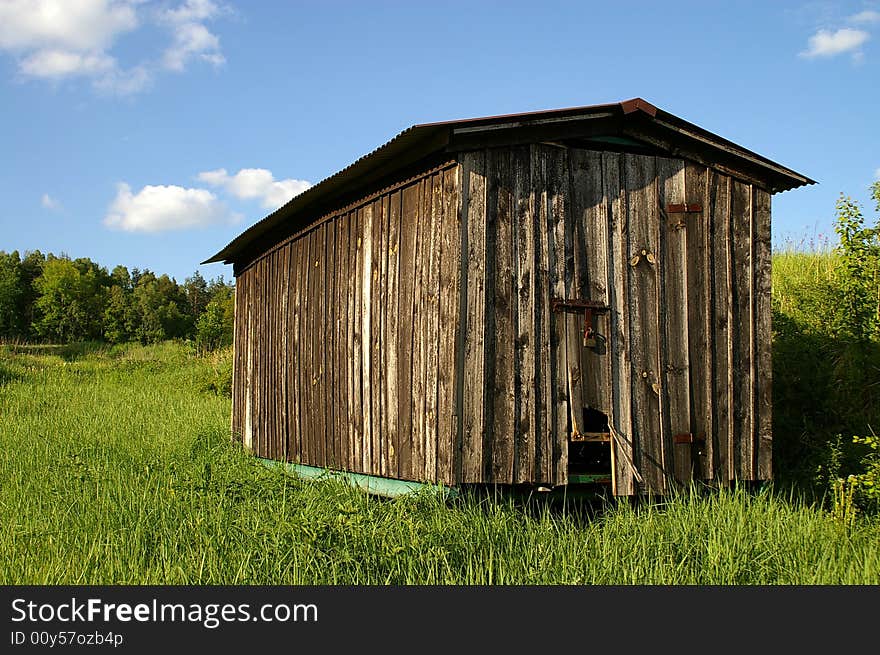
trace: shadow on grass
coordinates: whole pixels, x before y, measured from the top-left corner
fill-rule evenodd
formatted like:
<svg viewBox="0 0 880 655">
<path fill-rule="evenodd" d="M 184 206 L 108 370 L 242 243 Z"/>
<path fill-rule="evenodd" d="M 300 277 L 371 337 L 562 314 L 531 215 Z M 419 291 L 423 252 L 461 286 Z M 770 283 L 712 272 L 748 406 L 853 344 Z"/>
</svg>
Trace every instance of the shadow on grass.
<svg viewBox="0 0 880 655">
<path fill-rule="evenodd" d="M 66 344 L 11 344 L 7 346 L 9 352 L 13 354 L 22 354 L 39 356 L 44 355 L 57 356 L 67 362 L 73 362 L 88 356 L 108 351 L 112 347 L 104 342 L 89 341 Z"/>
</svg>

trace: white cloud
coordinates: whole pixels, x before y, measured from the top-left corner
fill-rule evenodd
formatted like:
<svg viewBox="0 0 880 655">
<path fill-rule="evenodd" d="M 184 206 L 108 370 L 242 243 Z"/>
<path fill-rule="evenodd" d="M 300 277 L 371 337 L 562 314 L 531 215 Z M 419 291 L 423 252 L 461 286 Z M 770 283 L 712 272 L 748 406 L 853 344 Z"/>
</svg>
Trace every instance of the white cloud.
<svg viewBox="0 0 880 655">
<path fill-rule="evenodd" d="M 199 180 L 216 187 L 222 187 L 235 196 L 242 199 L 260 199 L 262 206 L 267 209 L 276 209 L 307 189 L 311 186 L 310 181 L 291 179 L 275 180 L 271 170 L 257 168 L 243 169 L 231 177 L 224 168 L 215 170 L 203 172 L 198 175 Z"/>
<path fill-rule="evenodd" d="M 235 222 L 241 218 L 233 213 L 208 190 L 196 188 L 185 188 L 178 186 L 146 186 L 134 195 L 127 183 L 119 183 L 116 196 L 103 222 L 109 228 L 135 232 L 157 232 L 188 229 Z"/>
<path fill-rule="evenodd" d="M 226 62 L 221 52 L 219 38 L 209 30 L 203 22 L 215 18 L 224 8 L 210 0 L 188 0 L 180 6 L 160 13 L 160 20 L 169 26 L 173 35 L 173 44 L 165 51 L 162 61 L 166 69 L 179 72 L 185 70 L 186 66 L 194 57 L 210 63 L 215 66 L 219 66 Z"/>
<path fill-rule="evenodd" d="M 874 173 L 876 179 L 879 180 L 880 180 L 880 168 L 878 168 L 877 170 L 876 168 L 875 175 Z"/>
<path fill-rule="evenodd" d="M 55 81 L 74 77 L 89 78 L 97 90 L 123 95 L 142 91 L 150 86 L 157 72 L 161 70 L 184 71 L 191 61 L 204 61 L 217 68 L 226 62 L 218 39 L 203 23 L 230 12 L 224 4 L 211 0 L 185 0 L 170 8 L 152 9 L 142 0 L 0 0 L 0 49 L 16 57 L 19 73 L 24 77 Z M 171 35 L 172 43 L 164 51 L 145 57 L 130 67 L 123 67 L 110 52 L 120 37 L 139 28 L 144 22 L 156 24 Z"/>
<path fill-rule="evenodd" d="M 880 12 L 873 10 L 865 10 L 854 15 L 850 16 L 848 20 L 855 23 L 876 23 L 880 22 Z"/>
<path fill-rule="evenodd" d="M 20 70 L 29 76 L 44 78 L 57 78 L 75 75 L 83 75 L 92 76 L 112 71 L 115 67 L 114 59 L 102 53 L 80 53 L 61 50 L 40 50 L 22 60 L 20 64 Z"/>
<path fill-rule="evenodd" d="M 800 53 L 800 56 L 807 58 L 835 56 L 847 52 L 858 53 L 858 49 L 870 38 L 867 31 L 848 28 L 843 28 L 835 31 L 821 29 L 808 39 L 808 49 Z"/>
<path fill-rule="evenodd" d="M 139 25 L 133 2 L 126 0 L 5 0 L 0 6 L 0 48 L 12 50 L 29 51 L 51 48 L 79 52 L 99 52 L 107 49 L 120 34 L 134 29 Z"/>
<path fill-rule="evenodd" d="M 51 210 L 56 210 L 61 208 L 60 203 L 55 199 L 51 197 L 48 193 L 44 193 L 41 198 L 41 205 L 45 208 Z"/>
</svg>

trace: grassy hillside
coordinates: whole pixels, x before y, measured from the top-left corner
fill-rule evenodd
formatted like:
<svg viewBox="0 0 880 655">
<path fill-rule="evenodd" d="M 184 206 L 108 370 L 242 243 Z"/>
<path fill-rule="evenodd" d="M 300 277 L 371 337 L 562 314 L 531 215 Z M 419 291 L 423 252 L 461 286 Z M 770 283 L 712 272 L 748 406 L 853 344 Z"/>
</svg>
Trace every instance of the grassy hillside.
<svg viewBox="0 0 880 655">
<path fill-rule="evenodd" d="M 862 516 L 849 525 L 821 509 L 765 491 L 754 496 L 735 491 L 671 498 L 664 506 L 619 504 L 591 512 L 475 497 L 444 503 L 431 493 L 392 501 L 371 498 L 336 482 L 308 483 L 265 469 L 232 445 L 228 438 L 229 400 L 215 392 L 228 378 L 223 357 L 197 357 L 182 345 L 169 343 L 151 347 L 0 347 L 0 584 L 116 583 L 345 584 L 383 583 L 838 584 L 880 584 L 880 522 Z"/>
</svg>

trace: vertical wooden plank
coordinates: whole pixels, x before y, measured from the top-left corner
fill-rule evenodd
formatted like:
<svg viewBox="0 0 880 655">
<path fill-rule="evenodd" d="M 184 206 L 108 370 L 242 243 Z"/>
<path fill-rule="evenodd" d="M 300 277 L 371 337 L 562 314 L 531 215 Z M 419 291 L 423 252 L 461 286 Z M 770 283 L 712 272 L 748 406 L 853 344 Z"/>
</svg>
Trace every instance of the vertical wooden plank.
<svg viewBox="0 0 880 655">
<path fill-rule="evenodd" d="M 321 401 L 320 386 L 320 368 L 322 340 L 322 327 L 319 319 L 322 315 L 321 295 L 323 280 L 323 272 L 320 259 L 323 248 L 321 226 L 310 232 L 310 287 L 307 308 L 309 331 L 309 341 L 310 387 L 308 407 L 309 421 L 308 448 L 309 460 L 307 464 L 313 466 L 323 466 L 323 454 L 321 446 L 323 441 L 320 422 Z"/>
<path fill-rule="evenodd" d="M 370 310 L 370 359 L 371 365 L 369 371 L 370 380 L 371 430 L 371 474 L 382 475 L 381 399 L 382 394 L 381 381 L 381 307 L 382 297 L 381 274 L 383 254 L 383 227 L 385 206 L 381 196 L 371 203 L 372 209 L 371 237 Z"/>
<path fill-rule="evenodd" d="M 412 453 L 413 431 L 412 387 L 413 379 L 412 369 L 413 353 L 413 322 L 412 303 L 416 255 L 416 236 L 419 208 L 419 186 L 417 182 L 404 187 L 402 191 L 402 208 L 400 232 L 399 277 L 399 330 L 397 346 L 398 376 L 397 374 L 399 424 L 397 445 L 399 476 L 404 479 L 413 479 Z"/>
<path fill-rule="evenodd" d="M 771 271 L 772 263 L 771 240 L 771 197 L 767 191 L 754 187 L 753 191 L 754 209 L 753 217 L 754 287 L 754 318 L 753 327 L 755 391 L 754 421 L 756 434 L 755 479 L 767 480 L 772 478 L 772 349 Z"/>
<path fill-rule="evenodd" d="M 459 315 L 458 311 L 459 303 L 460 237 L 461 221 L 457 210 L 459 201 L 456 180 L 456 168 L 449 168 L 442 173 L 442 196 L 443 206 L 440 224 L 439 291 L 438 378 L 437 481 L 450 485 L 455 483 L 456 410 L 455 399 L 456 344 Z"/>
<path fill-rule="evenodd" d="M 534 215 L 537 230 L 535 271 L 536 283 L 535 307 L 536 311 L 536 346 L 537 350 L 536 375 L 539 390 L 537 397 L 538 419 L 536 429 L 536 482 L 553 483 L 553 441 L 555 426 L 553 411 L 555 403 L 551 358 L 551 321 L 550 306 L 552 287 L 550 272 L 551 242 L 553 227 L 550 223 L 548 184 L 549 173 L 544 148 L 532 144 L 530 169 L 531 177 L 531 191 L 534 197 Z"/>
<path fill-rule="evenodd" d="M 676 443 L 674 436 L 692 434 L 690 399 L 689 316 L 688 289 L 693 282 L 688 277 L 688 258 L 690 227 L 696 216 L 684 212 L 670 213 L 667 209 L 669 205 L 679 205 L 685 203 L 685 165 L 682 159 L 657 158 L 659 205 L 661 211 L 659 268 L 662 300 L 661 350 L 665 353 L 666 362 L 662 369 L 661 386 L 662 401 L 666 410 L 662 415 L 661 436 L 666 453 L 671 451 L 674 479 L 680 483 L 689 483 L 693 476 L 692 454 L 694 446 L 687 442 Z"/>
<path fill-rule="evenodd" d="M 488 191 L 495 199 L 494 217 L 487 215 L 487 229 L 494 231 L 488 245 L 493 248 L 491 268 L 486 268 L 491 288 L 487 310 L 492 316 L 494 328 L 488 330 L 489 340 L 486 351 L 493 350 L 492 369 L 488 382 L 490 396 L 492 423 L 489 430 L 491 437 L 491 482 L 507 484 L 514 482 L 514 443 L 516 431 L 515 400 L 516 317 L 515 270 L 513 231 L 515 212 L 513 192 L 515 181 L 511 151 L 507 149 L 494 152 L 491 174 L 493 179 Z"/>
<path fill-rule="evenodd" d="M 566 314 L 549 315 L 551 329 L 552 443 L 553 462 L 551 482 L 558 485 L 567 483 L 568 457 L 568 425 L 571 414 L 569 407 L 570 403 L 582 405 L 579 379 L 575 385 L 571 381 L 567 358 L 566 335 Z M 568 227 L 566 197 L 569 190 L 567 148 L 545 147 L 545 153 L 548 159 L 549 228 L 552 228 L 549 267 L 552 295 L 563 299 L 571 286 L 572 266 L 569 260 L 572 248 L 571 231 Z M 578 399 L 571 399 L 569 395 L 570 386 L 578 395 Z M 579 377 L 579 357 L 575 368 Z"/>
<path fill-rule="evenodd" d="M 713 313 L 714 331 L 712 384 L 713 388 L 714 422 L 713 431 L 716 479 L 728 484 L 733 478 L 732 391 L 732 344 L 730 331 L 732 326 L 732 267 L 730 247 L 730 177 L 711 172 L 712 206 Z"/>
<path fill-rule="evenodd" d="M 267 418 L 269 425 L 267 433 L 267 457 L 271 459 L 277 459 L 277 441 L 278 425 L 277 414 L 278 404 L 276 327 L 278 304 L 277 283 L 276 274 L 278 253 L 276 249 L 264 258 L 266 265 L 267 291 L 267 344 L 265 353 L 267 364 L 268 380 L 267 389 Z"/>
<path fill-rule="evenodd" d="M 246 313 L 244 283 L 244 276 L 240 275 L 235 278 L 234 300 L 235 304 L 234 316 L 233 353 L 233 389 L 231 428 L 233 441 L 243 441 L 243 422 L 244 406 L 242 392 L 246 382 L 246 373 L 243 356 L 244 350 L 244 325 L 246 321 Z"/>
<path fill-rule="evenodd" d="M 255 370 L 254 352 L 256 339 L 254 310 L 255 296 L 254 292 L 253 267 L 244 274 L 247 280 L 247 330 L 246 341 L 247 345 L 246 364 L 245 423 L 244 444 L 247 450 L 252 452 L 254 447 L 254 406 Z"/>
<path fill-rule="evenodd" d="M 388 365 L 387 350 L 387 314 L 389 298 L 388 288 L 389 244 L 390 198 L 387 194 L 380 198 L 382 218 L 379 233 L 381 241 L 379 252 L 380 262 L 379 266 L 378 299 L 378 310 L 375 319 L 377 334 L 377 358 L 376 363 L 378 368 L 377 387 L 377 398 L 378 414 L 375 419 L 375 432 L 378 436 L 380 458 L 378 471 L 381 476 L 389 476 L 389 452 L 387 422 L 387 414 L 391 411 L 386 404 L 388 379 L 387 370 Z"/>
<path fill-rule="evenodd" d="M 325 455 L 325 466 L 336 469 L 341 467 L 337 456 L 339 452 L 337 435 L 335 430 L 336 400 L 335 394 L 336 372 L 333 355 L 335 344 L 335 328 L 337 317 L 337 310 L 335 302 L 337 268 L 335 219 L 325 223 L 326 233 L 325 267 L 324 314 L 323 374 L 322 378 L 323 390 L 325 426 L 324 433 Z"/>
<path fill-rule="evenodd" d="M 265 306 L 264 299 L 264 282 L 262 272 L 263 264 L 262 260 L 258 260 L 253 266 L 255 275 L 255 303 L 254 307 L 255 321 L 255 337 L 256 341 L 254 354 L 255 374 L 254 396 L 255 394 L 254 411 L 255 424 L 254 429 L 254 451 L 256 455 L 263 456 L 263 439 L 265 434 L 263 400 L 263 391 L 265 387 L 263 350 L 264 326 L 263 311 Z"/>
<path fill-rule="evenodd" d="M 301 422 L 302 401 L 301 396 L 302 392 L 300 371 L 301 367 L 301 335 L 302 291 L 304 282 L 303 273 L 303 239 L 298 239 L 291 244 L 292 253 L 290 263 L 292 313 L 290 326 L 291 332 L 291 359 L 289 388 L 291 389 L 291 440 L 289 454 L 291 461 L 299 461 L 301 456 L 302 429 Z"/>
<path fill-rule="evenodd" d="M 643 491 L 660 494 L 666 493 L 666 475 L 668 468 L 660 426 L 661 405 L 659 395 L 661 380 L 661 363 L 659 357 L 658 259 L 659 255 L 658 231 L 659 223 L 655 168 L 653 157 L 627 154 L 625 158 L 628 205 L 629 243 L 630 328 L 633 387 L 633 430 L 636 447 L 636 463 L 644 480 Z"/>
<path fill-rule="evenodd" d="M 694 478 L 706 480 L 713 478 L 712 399 L 711 389 L 712 369 L 712 333 L 711 292 L 712 282 L 710 274 L 712 257 L 710 223 L 711 218 L 707 168 L 687 161 L 685 168 L 685 202 L 690 205 L 699 204 L 702 208 L 701 212 L 686 216 L 687 228 L 687 259 L 688 329 L 691 421 L 693 434 L 700 439 L 693 448 Z"/>
<path fill-rule="evenodd" d="M 346 360 L 346 331 L 350 316 L 347 311 L 348 256 L 349 252 L 348 236 L 349 222 L 344 214 L 334 218 L 336 233 L 336 289 L 334 303 L 337 311 L 333 350 L 335 383 L 334 388 L 334 399 L 335 413 L 334 436 L 337 458 L 337 468 L 345 470 L 348 465 L 347 392 L 348 386 Z"/>
<path fill-rule="evenodd" d="M 733 270 L 733 370 L 734 374 L 733 399 L 734 455 L 735 459 L 734 474 L 739 480 L 753 480 L 754 439 L 753 410 L 755 403 L 754 384 L 752 327 L 754 323 L 751 291 L 754 277 L 752 269 L 752 207 L 751 186 L 734 180 L 732 184 L 731 203 L 731 231 Z"/>
<path fill-rule="evenodd" d="M 372 407 L 372 398 L 371 375 L 372 371 L 371 350 L 371 340 L 372 336 L 371 327 L 372 320 L 371 311 L 373 260 L 372 244 L 373 228 L 373 208 L 371 204 L 366 204 L 361 211 L 363 221 L 361 228 L 363 242 L 361 255 L 362 261 L 362 276 L 361 280 L 362 290 L 361 311 L 362 333 L 362 356 L 361 360 L 362 394 L 362 453 L 361 472 L 373 474 Z"/>
<path fill-rule="evenodd" d="M 516 414 L 514 465 L 514 483 L 528 483 L 536 480 L 536 439 L 539 430 L 537 405 L 540 392 L 537 381 L 538 330 L 536 308 L 537 289 L 536 284 L 536 237 L 535 200 L 531 183 L 531 153 L 528 147 L 514 149 L 514 191 L 516 271 L 516 350 L 514 392 L 517 403 Z"/>
<path fill-rule="evenodd" d="M 350 224 L 350 251 L 348 303 L 349 319 L 348 352 L 349 388 L 349 471 L 360 471 L 362 460 L 361 420 L 362 415 L 361 394 L 361 333 L 360 310 L 361 271 L 360 254 L 362 241 L 359 229 L 360 211 L 351 211 L 348 217 Z"/>
<path fill-rule="evenodd" d="M 463 410 L 462 459 L 461 481 L 467 483 L 483 482 L 483 440 L 485 429 L 484 365 L 485 361 L 485 321 L 486 299 L 485 279 L 486 267 L 486 199 L 485 152 L 470 152 L 462 155 L 463 175 L 467 177 L 467 197 L 462 199 L 466 204 L 462 211 L 466 214 L 467 280 L 467 311 L 464 344 Z"/>
<path fill-rule="evenodd" d="M 426 426 L 425 403 L 425 358 L 426 354 L 425 331 L 425 295 L 427 283 L 427 245 L 430 226 L 430 182 L 422 178 L 417 182 L 418 190 L 418 209 L 415 228 L 415 237 L 412 308 L 413 321 L 412 364 L 412 438 L 411 463 L 414 479 L 422 480 L 424 475 L 425 431 Z"/>
<path fill-rule="evenodd" d="M 426 322 L 425 391 L 425 412 L 426 418 L 424 479 L 431 482 L 438 481 L 438 383 L 440 284 L 440 240 L 443 205 L 443 177 L 441 172 L 433 173 L 430 179 L 431 198 L 430 205 L 430 229 L 428 235 L 429 242 L 428 246 L 429 252 L 427 270 Z"/>
<path fill-rule="evenodd" d="M 401 202 L 401 191 L 391 192 L 389 200 L 388 250 L 387 257 L 387 290 L 384 337 L 385 371 L 386 377 L 384 407 L 384 428 L 387 465 L 387 475 L 394 478 L 399 475 L 398 455 L 397 451 L 399 439 L 399 393 L 397 377 L 398 373 L 399 309 L 399 273 Z"/>
<path fill-rule="evenodd" d="M 610 199 L 606 198 L 602 170 L 602 153 L 572 148 L 570 155 L 571 194 L 573 226 L 575 233 L 575 254 L 580 253 L 576 259 L 575 270 L 576 292 L 580 284 L 580 297 L 610 306 L 608 287 L 611 243 L 608 235 L 609 225 Z M 596 315 L 593 326 L 596 333 L 596 347 L 582 348 L 581 366 L 584 404 L 611 416 L 610 355 L 610 317 L 606 315 Z"/>
<path fill-rule="evenodd" d="M 328 259 L 329 243 L 329 229 L 327 223 L 323 223 L 317 230 L 320 234 L 319 251 L 316 256 L 317 269 L 319 273 L 317 293 L 318 308 L 315 327 L 315 347 L 317 371 L 316 393 L 317 397 L 316 416 L 318 423 L 317 435 L 320 466 L 327 467 L 332 467 L 332 454 L 328 440 L 328 429 L 329 423 L 327 390 L 329 381 L 326 357 L 326 344 L 327 332 L 330 320 L 327 299 L 327 287 L 329 283 L 329 271 L 330 263 Z"/>
<path fill-rule="evenodd" d="M 278 282 L 279 304 L 277 319 L 277 366 L 279 395 L 279 404 L 278 415 L 279 421 L 277 458 L 282 461 L 287 461 L 289 432 L 288 417 L 288 386 L 287 388 L 289 334 L 287 330 L 289 302 L 289 278 L 288 273 L 290 245 L 288 244 L 278 250 L 277 269 L 276 273 Z"/>
<path fill-rule="evenodd" d="M 632 383 L 631 371 L 629 307 L 629 287 L 627 283 L 629 271 L 628 245 L 627 200 L 623 171 L 624 161 L 622 156 L 614 153 L 602 153 L 603 198 L 607 214 L 607 229 L 609 244 L 609 254 L 607 283 L 609 312 L 608 319 L 608 358 L 606 369 L 610 384 L 610 401 L 609 426 L 611 430 L 612 490 L 615 495 L 634 495 L 640 474 L 635 464 L 635 449 L 632 419 L 631 391 Z"/>
</svg>

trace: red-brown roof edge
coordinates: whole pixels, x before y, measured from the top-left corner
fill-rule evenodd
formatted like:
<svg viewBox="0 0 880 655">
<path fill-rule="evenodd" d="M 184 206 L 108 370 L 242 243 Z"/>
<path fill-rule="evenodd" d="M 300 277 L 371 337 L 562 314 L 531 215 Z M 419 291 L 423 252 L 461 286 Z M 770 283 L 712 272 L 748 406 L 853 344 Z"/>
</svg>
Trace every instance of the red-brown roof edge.
<svg viewBox="0 0 880 655">
<path fill-rule="evenodd" d="M 437 149 L 435 137 L 445 130 L 451 131 L 460 126 L 475 128 L 509 122 L 516 122 L 539 118 L 561 118 L 608 112 L 627 116 L 640 112 L 650 119 L 672 124 L 700 138 L 738 151 L 739 155 L 784 175 L 791 180 L 790 188 L 816 183 L 810 179 L 705 129 L 658 108 L 644 99 L 638 97 L 615 103 L 582 106 L 418 124 L 404 130 L 387 142 L 298 195 L 244 231 L 203 264 L 221 261 L 228 263 L 235 261 L 234 257 L 263 235 L 283 222 L 307 211 L 318 202 L 330 199 L 349 183 L 357 180 L 388 161 L 391 155 L 398 155 L 410 148 L 419 146 Z M 432 153 L 429 149 L 424 155 Z"/>
</svg>

